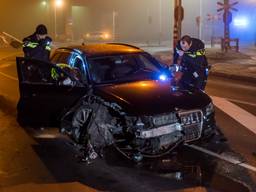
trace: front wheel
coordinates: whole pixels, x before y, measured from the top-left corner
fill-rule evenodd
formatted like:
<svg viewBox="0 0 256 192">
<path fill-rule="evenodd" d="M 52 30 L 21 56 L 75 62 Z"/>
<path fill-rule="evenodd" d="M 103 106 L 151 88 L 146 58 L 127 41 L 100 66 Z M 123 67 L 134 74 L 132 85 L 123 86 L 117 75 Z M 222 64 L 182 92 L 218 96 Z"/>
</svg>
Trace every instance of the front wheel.
<svg viewBox="0 0 256 192">
<path fill-rule="evenodd" d="M 92 117 L 93 109 L 86 105 L 83 105 L 77 109 L 73 116 L 72 121 L 72 127 L 71 134 L 74 140 L 79 143 L 84 143 L 86 142 L 85 139 L 88 126 L 92 120 Z"/>
<path fill-rule="evenodd" d="M 113 144 L 113 136 L 111 132 L 111 125 L 112 116 L 111 116 L 107 107 L 99 103 L 94 102 L 96 103 L 85 105 L 83 105 L 78 108 L 74 114 L 72 120 L 72 127 L 71 134 L 73 138 L 77 142 L 86 146 L 89 142 L 95 150 L 98 151 L 102 150 L 103 148 L 112 144 Z"/>
</svg>

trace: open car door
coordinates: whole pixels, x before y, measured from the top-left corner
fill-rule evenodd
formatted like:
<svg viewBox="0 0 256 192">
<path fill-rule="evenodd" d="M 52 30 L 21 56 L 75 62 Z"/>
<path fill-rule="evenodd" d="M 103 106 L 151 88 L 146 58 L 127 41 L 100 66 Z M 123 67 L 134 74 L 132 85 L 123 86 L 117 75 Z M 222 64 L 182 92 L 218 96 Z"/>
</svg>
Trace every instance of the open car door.
<svg viewBox="0 0 256 192">
<path fill-rule="evenodd" d="M 51 63 L 46 62 L 37 60 L 21 58 L 17 58 L 17 68 L 19 83 L 20 98 L 17 107 L 17 118 L 18 122 L 22 125 L 45 126 L 54 126 L 58 125 L 61 115 L 78 101 L 82 96 L 86 94 L 87 90 L 86 84 L 82 83 L 79 78 L 70 73 L 68 73 L 64 70 Z M 53 71 L 55 79 L 53 78 Z"/>
</svg>

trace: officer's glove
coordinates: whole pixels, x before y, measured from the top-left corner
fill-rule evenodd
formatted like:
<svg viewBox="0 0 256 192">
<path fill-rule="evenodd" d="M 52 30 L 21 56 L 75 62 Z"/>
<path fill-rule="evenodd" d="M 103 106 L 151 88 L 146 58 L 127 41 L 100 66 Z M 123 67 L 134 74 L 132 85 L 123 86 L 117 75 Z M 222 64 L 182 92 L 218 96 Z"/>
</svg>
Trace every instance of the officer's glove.
<svg viewBox="0 0 256 192">
<path fill-rule="evenodd" d="M 169 66 L 169 69 L 171 73 L 174 73 L 182 70 L 182 67 L 180 65 L 176 64 L 173 64 Z"/>
<path fill-rule="evenodd" d="M 40 45 L 44 47 L 49 46 L 51 45 L 52 41 L 52 39 L 51 38 L 47 36 L 46 38 L 40 40 L 39 43 Z"/>
<path fill-rule="evenodd" d="M 197 78 L 195 79 L 199 78 L 199 75 L 196 71 L 194 72 L 193 73 L 194 78 Z"/>
<path fill-rule="evenodd" d="M 181 57 L 184 55 L 184 51 L 180 50 L 176 50 L 177 54 Z"/>
</svg>

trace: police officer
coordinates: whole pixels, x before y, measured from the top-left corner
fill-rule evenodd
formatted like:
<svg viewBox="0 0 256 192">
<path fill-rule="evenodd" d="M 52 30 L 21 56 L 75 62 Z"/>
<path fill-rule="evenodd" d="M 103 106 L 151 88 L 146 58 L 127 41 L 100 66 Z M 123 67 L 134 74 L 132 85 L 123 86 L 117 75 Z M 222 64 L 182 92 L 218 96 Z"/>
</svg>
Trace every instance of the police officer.
<svg viewBox="0 0 256 192">
<path fill-rule="evenodd" d="M 36 31 L 31 35 L 23 39 L 23 45 L 24 57 L 27 58 L 31 58 L 45 61 L 49 61 L 50 54 L 51 48 L 52 39 L 51 38 L 47 36 L 47 29 L 45 25 L 41 24 L 36 27 Z"/>
<path fill-rule="evenodd" d="M 205 48 L 204 43 L 200 40 L 186 35 L 181 38 L 176 47 L 174 51 L 173 62 L 175 64 L 180 63 L 182 73 L 183 73 L 181 78 L 180 81 L 181 86 L 184 88 L 194 87 L 203 90 L 205 89 L 208 73 L 208 64 L 207 59 L 205 55 Z"/>
</svg>

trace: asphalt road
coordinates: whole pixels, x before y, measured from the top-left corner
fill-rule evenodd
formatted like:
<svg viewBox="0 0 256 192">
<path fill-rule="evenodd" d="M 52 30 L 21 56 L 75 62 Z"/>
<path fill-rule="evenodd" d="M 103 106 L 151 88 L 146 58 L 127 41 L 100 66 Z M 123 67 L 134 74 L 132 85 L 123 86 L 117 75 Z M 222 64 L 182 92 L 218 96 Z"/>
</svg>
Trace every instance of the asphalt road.
<svg viewBox="0 0 256 192">
<path fill-rule="evenodd" d="M 135 165 L 127 160 L 111 149 L 107 153 L 105 159 L 99 159 L 92 164 L 88 165 L 80 161 L 79 154 L 68 138 L 58 133 L 57 128 L 41 130 L 37 129 L 20 127 L 16 122 L 16 104 L 19 96 L 17 76 L 14 56 L 6 52 L 6 57 L 1 56 L 0 65 L 0 192 L 19 191 L 66 191 L 147 191 L 226 191 L 239 192 L 256 191 L 256 122 L 256 86 L 253 84 L 214 77 L 210 77 L 206 91 L 212 97 L 216 107 L 216 118 L 218 126 L 228 141 L 216 139 L 208 145 L 198 147 L 194 145 L 181 148 L 175 153 L 154 161 L 146 160 L 144 165 Z"/>
</svg>

